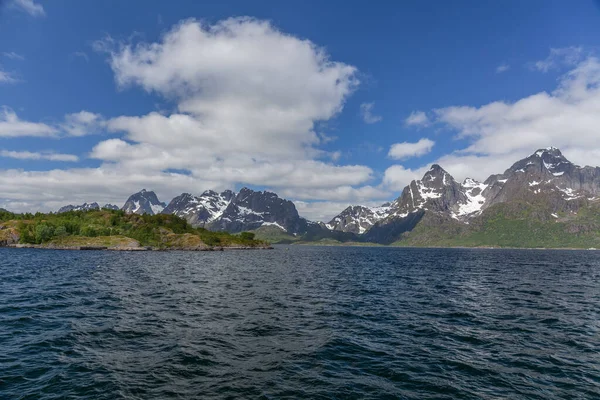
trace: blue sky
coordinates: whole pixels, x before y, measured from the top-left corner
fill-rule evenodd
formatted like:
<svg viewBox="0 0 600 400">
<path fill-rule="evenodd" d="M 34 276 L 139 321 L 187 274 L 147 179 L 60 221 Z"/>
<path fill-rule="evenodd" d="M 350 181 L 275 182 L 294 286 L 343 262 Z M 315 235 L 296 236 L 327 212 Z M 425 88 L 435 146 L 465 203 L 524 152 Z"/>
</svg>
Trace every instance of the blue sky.
<svg viewBox="0 0 600 400">
<path fill-rule="evenodd" d="M 600 164 L 599 100 L 600 65 L 596 57 L 600 36 L 600 7 L 597 2 L 531 1 L 482 2 L 474 1 L 379 2 L 181 1 L 78 1 L 0 0 L 0 170 L 0 206 L 15 210 L 53 210 L 64 204 L 94 201 L 122 204 L 128 195 L 142 188 L 154 189 L 164 202 L 183 191 L 198 194 L 207 189 L 266 188 L 295 201 L 302 215 L 326 220 L 349 204 L 377 204 L 397 197 L 403 186 L 420 177 L 429 164 L 437 161 L 460 181 L 469 175 L 482 180 L 541 147 L 559 146 L 567 157 L 580 164 Z"/>
</svg>

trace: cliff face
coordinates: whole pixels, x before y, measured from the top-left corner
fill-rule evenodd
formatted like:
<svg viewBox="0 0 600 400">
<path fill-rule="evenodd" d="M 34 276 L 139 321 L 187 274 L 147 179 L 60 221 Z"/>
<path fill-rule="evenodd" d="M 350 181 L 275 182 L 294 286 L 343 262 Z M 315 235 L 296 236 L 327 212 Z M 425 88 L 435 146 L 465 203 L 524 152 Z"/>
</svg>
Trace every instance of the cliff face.
<svg viewBox="0 0 600 400">
<path fill-rule="evenodd" d="M 167 205 L 160 201 L 154 192 L 143 190 L 130 196 L 124 205 L 121 209 L 128 214 L 142 214 L 155 215 L 161 213 Z"/>
<path fill-rule="evenodd" d="M 279 198 L 275 193 L 264 191 L 255 191 L 248 188 L 242 188 L 238 194 L 231 191 L 225 191 L 219 194 L 213 191 L 207 191 L 198 197 L 185 193 L 173 199 L 163 212 L 177 215 L 185 219 L 194 226 L 198 226 L 217 231 L 225 231 L 234 233 L 253 230 L 263 226 L 272 226 L 291 234 L 305 233 L 307 221 L 299 216 L 295 206 L 291 201 Z"/>
</svg>

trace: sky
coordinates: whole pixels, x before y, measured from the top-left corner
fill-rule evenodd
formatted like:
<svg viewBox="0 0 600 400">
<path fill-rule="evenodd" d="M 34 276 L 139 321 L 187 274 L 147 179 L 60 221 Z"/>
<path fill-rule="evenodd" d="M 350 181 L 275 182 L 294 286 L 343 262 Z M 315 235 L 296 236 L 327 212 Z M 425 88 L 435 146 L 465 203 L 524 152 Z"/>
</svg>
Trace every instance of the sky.
<svg viewBox="0 0 600 400">
<path fill-rule="evenodd" d="M 419 179 L 432 163 L 438 163 L 459 181 L 467 177 L 483 180 L 543 147 L 558 146 L 566 157 L 580 165 L 600 165 L 600 1 L 415 1 L 393 2 L 338 1 L 234 1 L 0 0 L 0 207 L 15 211 L 53 211 L 64 205 L 88 202 L 123 204 L 129 195 L 143 189 L 154 190 L 163 202 L 185 192 L 199 195 L 205 190 L 241 189 L 269 190 L 294 201 L 302 217 L 326 221 L 351 204 L 376 205 L 395 199 L 412 179 Z"/>
</svg>

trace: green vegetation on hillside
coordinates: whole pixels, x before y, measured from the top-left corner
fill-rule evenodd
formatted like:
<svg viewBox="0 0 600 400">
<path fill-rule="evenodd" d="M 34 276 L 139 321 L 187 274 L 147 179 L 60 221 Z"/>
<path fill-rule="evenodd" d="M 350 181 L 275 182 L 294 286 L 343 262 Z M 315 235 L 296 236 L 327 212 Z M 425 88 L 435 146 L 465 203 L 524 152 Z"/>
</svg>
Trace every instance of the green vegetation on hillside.
<svg viewBox="0 0 600 400">
<path fill-rule="evenodd" d="M 192 228 L 185 220 L 174 215 L 148 215 L 126 214 L 122 211 L 103 210 L 97 211 L 74 211 L 57 214 L 30 213 L 16 214 L 0 210 L 0 241 L 8 242 L 11 236 L 17 236 L 20 244 L 51 244 L 67 246 L 104 246 L 108 247 L 134 245 L 149 246 L 162 249 L 175 248 L 230 247 L 234 246 L 253 247 L 263 246 L 268 243 L 254 239 L 254 234 L 247 232 L 235 235 L 224 232 L 214 232 L 201 228 Z"/>
<path fill-rule="evenodd" d="M 523 202 L 500 203 L 489 208 L 479 217 L 467 225 L 451 219 L 430 213 L 411 232 L 404 234 L 402 238 L 393 244 L 398 246 L 425 247 L 505 247 L 528 248 L 600 248 L 600 211 L 597 206 L 581 209 L 576 213 L 567 212 L 559 213 L 555 217 L 549 212 L 536 205 Z"/>
</svg>

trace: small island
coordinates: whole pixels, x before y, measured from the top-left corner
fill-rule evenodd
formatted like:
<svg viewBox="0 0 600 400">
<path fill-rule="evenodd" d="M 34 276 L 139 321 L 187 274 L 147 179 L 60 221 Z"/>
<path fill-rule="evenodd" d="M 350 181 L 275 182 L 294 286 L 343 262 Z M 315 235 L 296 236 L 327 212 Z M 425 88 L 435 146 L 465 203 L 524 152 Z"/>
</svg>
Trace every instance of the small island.
<svg viewBox="0 0 600 400">
<path fill-rule="evenodd" d="M 210 231 L 203 228 L 194 228 L 183 219 L 174 215 L 168 214 L 149 215 L 129 214 L 119 210 L 102 209 L 90 211 L 72 211 L 61 213 L 30 213 L 18 214 L 0 210 L 0 247 L 57 249 L 66 250 L 106 250 L 125 251 L 170 250 L 205 251 L 240 249 L 267 249 L 272 248 L 268 242 L 255 239 L 254 234 L 250 232 L 242 232 L 238 234 Z"/>
</svg>

